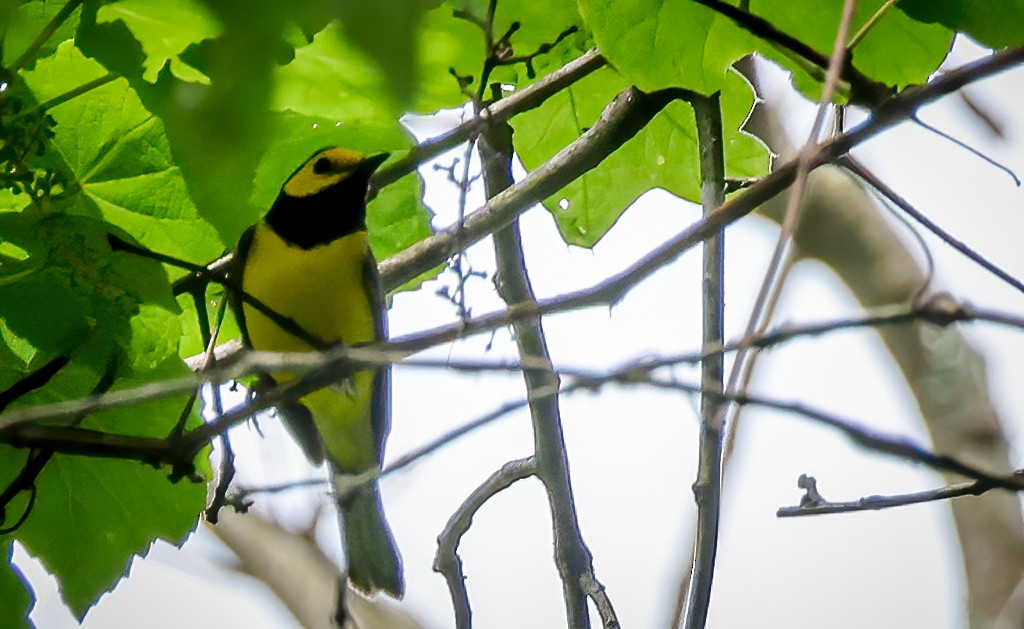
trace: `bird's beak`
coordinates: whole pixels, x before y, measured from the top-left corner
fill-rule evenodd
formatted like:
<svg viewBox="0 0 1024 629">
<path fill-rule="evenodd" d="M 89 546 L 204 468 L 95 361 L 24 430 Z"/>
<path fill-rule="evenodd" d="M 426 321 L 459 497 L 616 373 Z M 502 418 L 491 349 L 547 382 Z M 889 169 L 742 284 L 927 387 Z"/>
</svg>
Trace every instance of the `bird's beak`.
<svg viewBox="0 0 1024 629">
<path fill-rule="evenodd" d="M 390 157 L 390 153 L 380 153 L 366 157 L 359 165 L 358 169 L 368 175 L 371 175 L 382 164 Z"/>
</svg>

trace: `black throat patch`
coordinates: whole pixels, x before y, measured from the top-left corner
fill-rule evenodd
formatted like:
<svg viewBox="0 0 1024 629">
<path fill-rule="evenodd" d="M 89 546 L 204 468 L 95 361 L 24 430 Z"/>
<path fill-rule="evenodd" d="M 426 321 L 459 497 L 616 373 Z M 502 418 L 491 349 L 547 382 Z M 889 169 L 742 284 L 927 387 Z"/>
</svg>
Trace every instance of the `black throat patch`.
<svg viewBox="0 0 1024 629">
<path fill-rule="evenodd" d="M 265 217 L 267 223 L 275 233 L 289 243 L 304 249 L 311 249 L 317 246 L 327 244 L 357 231 L 365 231 L 365 200 L 370 175 L 357 169 L 351 176 L 315 194 L 304 197 L 294 197 L 281 193 Z"/>
</svg>

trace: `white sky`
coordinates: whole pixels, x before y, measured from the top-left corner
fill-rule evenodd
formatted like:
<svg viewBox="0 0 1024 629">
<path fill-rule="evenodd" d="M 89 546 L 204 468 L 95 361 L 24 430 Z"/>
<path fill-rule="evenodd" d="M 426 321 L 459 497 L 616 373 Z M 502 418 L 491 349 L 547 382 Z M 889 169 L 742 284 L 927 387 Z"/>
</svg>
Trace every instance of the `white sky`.
<svg viewBox="0 0 1024 629">
<path fill-rule="evenodd" d="M 805 471 L 817 477 L 825 497 L 837 500 L 926 489 L 942 484 L 936 474 L 854 448 L 833 432 L 774 412 L 750 409 L 729 481 L 709 627 L 965 627 L 961 568 L 948 506 L 936 504 L 861 514 L 778 520 L 774 510 L 800 501 L 795 479 Z M 693 401 L 683 396 L 641 389 L 608 388 L 599 393 L 564 397 L 561 404 L 580 520 L 598 572 L 625 627 L 664 627 L 690 537 L 697 432 Z M 1024 278 L 1024 257 L 1019 253 L 1024 195 L 1005 174 L 927 131 L 904 125 L 863 146 L 855 153 L 922 211 L 1015 276 Z M 429 627 L 451 626 L 450 600 L 442 578 L 430 571 L 437 533 L 464 497 L 504 462 L 529 454 L 532 442 L 527 414 L 521 411 L 454 443 L 382 484 L 386 507 L 405 561 L 409 609 Z M 223 570 L 229 555 L 202 529 L 180 552 L 161 543 L 86 619 L 86 627 L 178 627 L 193 624 L 276 628 L 294 626 L 292 618 L 255 581 Z M 476 624 L 483 628 L 564 626 L 561 588 L 551 561 L 550 527 L 541 483 L 528 479 L 497 497 L 479 513 L 461 547 Z M 862 330 L 789 343 L 761 359 L 754 387 L 892 432 L 925 438 L 915 405 L 877 338 Z M 699 251 L 695 250 L 658 272 L 612 310 L 600 308 L 548 318 L 544 326 L 557 364 L 603 370 L 636 356 L 698 349 L 700 336 Z M 635 204 L 593 252 L 567 246 L 559 239 L 550 216 L 536 208 L 522 220 L 527 260 L 536 291 L 542 297 L 590 285 L 622 268 L 699 217 L 699 209 L 656 191 Z M 395 371 L 393 426 L 387 453 L 392 459 L 523 394 L 516 376 L 454 374 L 397 367 Z M 1016 70 L 969 88 L 1006 126 L 1008 141 L 995 142 L 953 97 L 926 109 L 921 116 L 1024 175 L 1024 130 L 1017 114 L 1024 97 L 1024 71 Z M 777 232 L 767 222 L 752 216 L 727 231 L 727 337 L 740 333 Z M 987 358 L 994 399 L 1019 451 L 1024 392 L 1020 387 L 1024 334 L 973 324 L 967 334 Z M 807 262 L 796 267 L 775 321 L 807 322 L 858 314 L 858 305 L 823 266 Z M 249 484 L 290 480 L 311 475 L 285 435 L 264 420 L 265 441 L 248 428 L 235 430 L 241 473 Z M 978 305 L 1021 313 L 1024 298 L 934 239 L 926 236 L 937 263 L 937 284 Z M 453 308 L 434 294 L 435 282 L 418 292 L 396 296 L 390 316 L 393 336 L 452 321 Z M 15 557 L 37 589 L 36 624 L 48 628 L 76 626 L 57 599 L 53 582 L 19 549 Z M 432 357 L 515 357 L 509 333 L 500 331 L 489 354 L 485 336 L 435 349 Z M 272 514 L 300 530 L 312 513 L 310 493 L 282 497 Z M 791 110 L 796 137 L 804 137 L 814 112 L 809 104 L 776 88 L 765 96 Z M 453 190 L 442 182 L 434 184 L 427 197 L 442 225 L 453 220 Z M 475 314 L 501 307 L 487 282 L 476 278 L 469 286 Z M 468 253 L 474 269 L 493 270 L 493 255 L 486 241 Z M 958 64 L 981 53 L 962 41 L 953 57 Z M 336 544 L 330 521 L 318 529 L 325 544 Z"/>
</svg>

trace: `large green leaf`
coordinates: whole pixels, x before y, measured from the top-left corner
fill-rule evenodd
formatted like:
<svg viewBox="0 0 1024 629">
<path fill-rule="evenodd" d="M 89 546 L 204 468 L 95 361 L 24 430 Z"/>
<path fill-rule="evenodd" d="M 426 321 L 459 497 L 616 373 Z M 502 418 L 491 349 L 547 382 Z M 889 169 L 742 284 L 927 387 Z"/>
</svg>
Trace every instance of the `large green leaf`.
<svg viewBox="0 0 1024 629">
<path fill-rule="evenodd" d="M 15 10 L 8 13 L 7 8 L 0 15 L 0 32 L 3 36 L 2 41 L 3 61 L 6 67 L 20 57 L 64 6 L 64 2 L 37 0 L 17 4 Z M 81 9 L 76 7 L 71 15 L 58 28 L 38 49 L 31 61 L 53 54 L 58 44 L 73 35 Z M 4 3 L 8 5 L 15 3 Z"/>
<path fill-rule="evenodd" d="M 181 481 L 174 485 L 168 479 L 169 469 L 157 469 L 139 462 L 57 454 L 48 462 L 35 482 L 36 497 L 25 523 L 14 534 L 39 559 L 58 580 L 64 600 L 80 620 L 103 592 L 111 589 L 126 573 L 134 556 L 144 554 L 156 538 L 179 544 L 194 527 L 205 504 L 205 485 Z M 111 362 L 112 351 L 101 335 L 94 335 L 71 353 L 72 361 L 55 375 L 46 386 L 19 399 L 15 405 L 31 405 L 76 398 L 88 394 L 109 369 L 119 369 L 124 375 L 115 381 L 114 388 L 125 388 L 188 373 L 177 357 L 177 343 L 172 333 L 154 329 L 174 321 L 146 306 L 132 320 L 134 356 L 128 365 Z M 182 413 L 187 398 L 178 396 L 100 413 L 84 419 L 83 426 L 104 432 L 156 437 L 166 436 Z M 3 447 L 0 481 L 6 487 L 26 459 L 27 451 Z M 21 496 L 11 504 L 10 517 L 18 517 L 29 504 Z M 195 426 L 200 420 L 194 411 L 188 424 Z M 208 473 L 205 463 L 200 463 L 199 472 Z"/>
<path fill-rule="evenodd" d="M 950 29 L 964 32 L 982 44 L 994 48 L 1004 48 L 1024 44 L 1024 0 L 901 0 L 897 3 L 898 8 L 914 19 L 924 22 L 940 24 Z"/>
<path fill-rule="evenodd" d="M 0 626 L 11 628 L 29 627 L 28 614 L 35 602 L 35 598 L 24 577 L 15 565 L 10 564 L 13 551 L 13 544 L 8 541 L 0 543 L 0 554 L 6 558 L 5 564 L 0 564 L 0 601 L 5 602 L 0 607 Z"/>
<path fill-rule="evenodd" d="M 102 592 L 110 589 L 125 576 L 134 556 L 145 554 L 154 540 L 159 538 L 178 545 L 195 526 L 205 503 L 206 485 L 181 481 L 175 485 L 168 481 L 168 469 L 155 469 L 140 462 L 56 455 L 37 480 L 38 496 L 29 518 L 18 534 L 21 541 L 59 580 L 64 600 L 80 620 Z M 165 436 L 180 415 L 184 399 L 170 398 L 104 413 L 88 420 L 86 425 L 100 430 L 151 436 Z M 180 362 L 168 363 L 148 373 L 147 380 L 157 380 L 184 374 Z M 143 380 L 133 378 L 121 382 L 119 386 L 139 385 Z"/>
<path fill-rule="evenodd" d="M 181 54 L 188 48 L 206 39 L 215 37 L 221 33 L 220 25 L 203 5 L 191 0 L 177 0 L 173 2 L 156 2 L 152 0 L 120 0 L 100 6 L 96 14 L 97 24 L 119 21 L 123 22 L 142 45 L 146 58 L 143 69 L 143 78 L 150 82 L 155 81 L 161 68 L 168 64 L 173 75 L 188 81 L 207 82 L 207 77 L 181 59 Z"/>
<path fill-rule="evenodd" d="M 424 12 L 440 3 L 440 0 L 378 0 L 374 2 L 349 2 L 340 4 L 339 11 L 346 40 L 363 51 L 373 62 L 372 68 L 388 85 L 388 93 L 403 107 L 410 105 L 420 79 L 418 73 L 420 66 L 417 58 L 419 22 Z"/>
<path fill-rule="evenodd" d="M 867 76 L 878 82 L 898 88 L 925 82 L 947 55 L 954 34 L 947 29 L 909 19 L 905 14 L 890 7 L 879 18 L 853 50 L 853 64 Z M 764 18 L 786 33 L 809 45 L 827 57 L 831 55 L 844 4 L 842 0 L 751 0 L 750 7 L 751 12 Z M 850 30 L 851 36 L 857 33 L 885 3 L 885 0 L 860 0 L 857 4 Z M 759 49 L 784 64 L 799 70 L 792 62 L 791 58 L 769 45 L 762 44 Z M 893 60 L 897 54 L 899 59 L 898 63 Z"/>
<path fill-rule="evenodd" d="M 567 242 L 590 247 L 604 236 L 631 203 L 650 189 L 662 188 L 690 201 L 699 202 L 700 185 L 697 138 L 693 111 L 688 104 L 678 102 L 670 105 L 639 133 L 594 169 L 564 188 L 544 203 L 555 218 Z M 542 107 L 513 119 L 517 151 L 527 169 L 534 168 L 581 134 L 598 116 L 605 105 L 629 84 L 613 70 L 605 67 L 550 100 Z M 760 142 L 739 130 L 754 103 L 753 92 L 744 79 L 731 71 L 723 85 L 723 114 L 726 139 L 725 150 L 727 175 L 731 177 L 755 177 L 767 172 L 768 152 Z"/>
<path fill-rule="evenodd" d="M 341 25 L 334 22 L 315 36 L 312 42 L 296 50 L 294 60 L 274 70 L 275 88 L 272 105 L 275 109 L 333 118 L 350 123 L 358 121 L 396 121 L 401 113 L 401 100 L 392 94 L 388 77 L 381 72 L 367 52 L 344 38 Z"/>
<path fill-rule="evenodd" d="M 707 94 L 725 88 L 727 69 L 735 62 L 755 49 L 756 41 L 727 18 L 689 0 L 579 0 L 580 9 L 595 38 L 602 53 L 626 80 L 647 92 L 668 87 L 682 87 Z"/>
<path fill-rule="evenodd" d="M 173 158 L 160 121 L 143 106 L 126 80 L 119 79 L 51 108 L 50 113 L 58 124 L 53 146 L 72 173 L 84 196 L 81 202 L 68 205 L 73 211 L 94 212 L 110 223 L 120 228 L 151 249 L 198 262 L 209 260 L 224 249 L 212 225 L 201 219 L 191 199 L 180 171 Z M 40 61 L 33 72 L 24 73 L 26 82 L 39 100 L 46 101 L 105 73 L 99 64 L 81 55 L 70 40 L 60 45 L 54 56 Z"/>
</svg>

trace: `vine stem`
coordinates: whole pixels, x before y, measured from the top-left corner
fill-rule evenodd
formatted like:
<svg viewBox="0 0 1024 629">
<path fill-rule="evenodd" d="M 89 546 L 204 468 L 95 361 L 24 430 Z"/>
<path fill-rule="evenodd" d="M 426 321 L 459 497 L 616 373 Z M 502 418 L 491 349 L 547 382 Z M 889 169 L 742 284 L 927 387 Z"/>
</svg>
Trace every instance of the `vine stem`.
<svg viewBox="0 0 1024 629">
<path fill-rule="evenodd" d="M 69 0 L 54 16 L 46 25 L 18 58 L 8 66 L 7 70 L 13 74 L 30 63 L 42 47 L 82 2 L 82 0 Z"/>
</svg>

